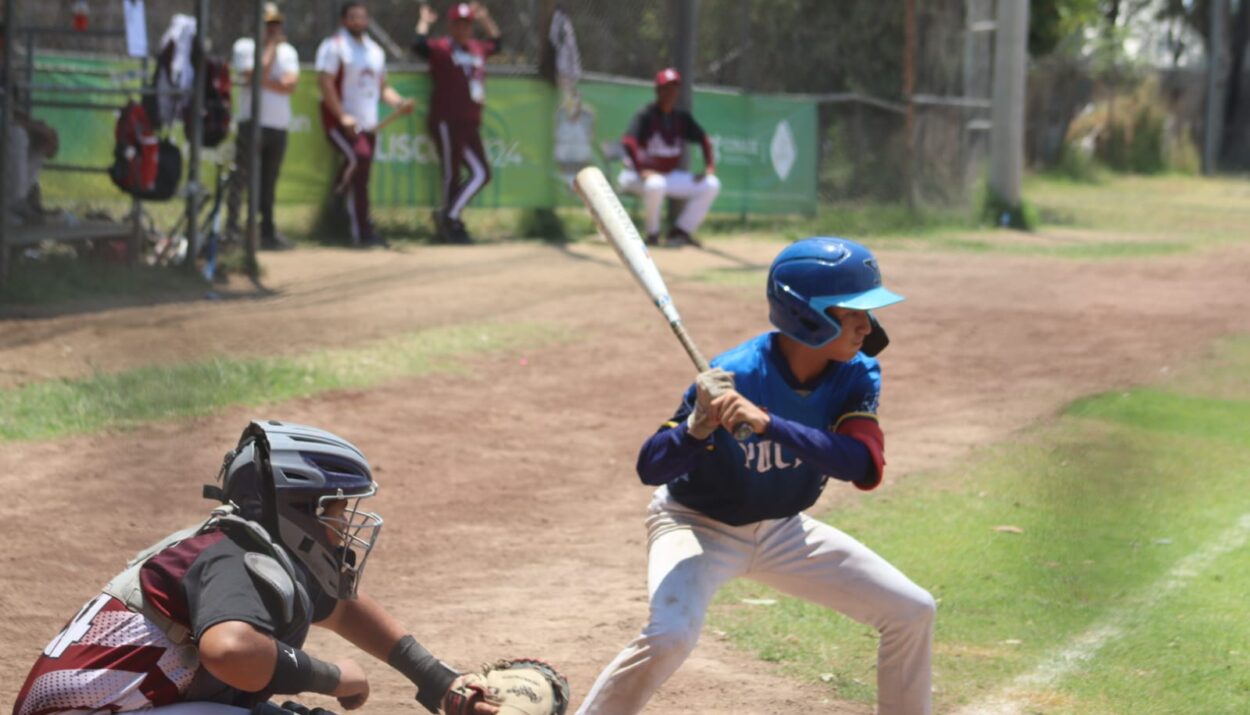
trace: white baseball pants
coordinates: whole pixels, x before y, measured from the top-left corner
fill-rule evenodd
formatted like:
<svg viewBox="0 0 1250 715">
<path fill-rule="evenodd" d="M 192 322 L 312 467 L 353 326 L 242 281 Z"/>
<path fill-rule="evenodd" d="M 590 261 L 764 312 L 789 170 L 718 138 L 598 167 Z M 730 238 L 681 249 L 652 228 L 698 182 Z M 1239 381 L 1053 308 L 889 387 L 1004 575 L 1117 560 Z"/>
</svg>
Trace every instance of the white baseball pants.
<svg viewBox="0 0 1250 715">
<path fill-rule="evenodd" d="M 936 605 L 931 595 L 865 546 L 839 530 L 803 514 L 734 527 L 680 506 L 661 486 L 651 504 L 646 522 L 649 539 L 648 587 L 650 598 L 650 620 L 640 634 L 604 669 L 582 703 L 577 715 L 626 715 L 640 712 L 657 689 L 674 673 L 695 647 L 707 609 L 717 589 L 734 577 L 743 576 L 768 584 L 786 593 L 831 608 L 876 628 L 881 635 L 878 653 L 878 712 L 882 715 L 928 715 L 931 711 L 931 648 Z"/>
<path fill-rule="evenodd" d="M 652 174 L 644 180 L 633 170 L 627 169 L 619 173 L 618 184 L 622 190 L 642 196 L 644 207 L 644 226 L 647 234 L 659 233 L 663 201 L 667 196 L 684 200 L 685 204 L 673 225 L 692 236 L 704 220 L 721 187 L 719 179 L 714 175 L 704 175 L 701 179 L 686 171 L 673 171 L 666 174 Z"/>
</svg>

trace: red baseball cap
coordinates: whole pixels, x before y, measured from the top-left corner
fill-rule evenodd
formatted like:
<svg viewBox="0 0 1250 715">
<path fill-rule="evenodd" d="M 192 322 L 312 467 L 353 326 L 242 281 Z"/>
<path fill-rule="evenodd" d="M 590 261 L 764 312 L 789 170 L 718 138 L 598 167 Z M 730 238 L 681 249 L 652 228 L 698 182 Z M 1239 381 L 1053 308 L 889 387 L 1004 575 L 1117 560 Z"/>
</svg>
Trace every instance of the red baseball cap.
<svg viewBox="0 0 1250 715">
<path fill-rule="evenodd" d="M 680 73 L 675 68 L 669 67 L 661 70 L 655 75 L 655 86 L 658 88 L 673 83 L 680 83 L 682 80 Z"/>
<path fill-rule="evenodd" d="M 474 12 L 472 6 L 468 3 L 457 3 L 450 8 L 447 15 L 449 21 L 464 20 L 474 20 Z"/>
</svg>

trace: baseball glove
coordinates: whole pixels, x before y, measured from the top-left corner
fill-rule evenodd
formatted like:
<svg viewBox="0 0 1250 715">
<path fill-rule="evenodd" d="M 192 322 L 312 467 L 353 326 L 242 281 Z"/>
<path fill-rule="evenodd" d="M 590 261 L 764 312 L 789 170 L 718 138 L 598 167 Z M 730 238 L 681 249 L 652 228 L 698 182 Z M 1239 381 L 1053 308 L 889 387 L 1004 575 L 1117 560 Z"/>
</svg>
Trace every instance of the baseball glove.
<svg viewBox="0 0 1250 715">
<path fill-rule="evenodd" d="M 500 715 L 564 715 L 571 697 L 567 679 L 550 664 L 537 659 L 519 658 L 515 659 L 502 659 L 484 666 L 481 674 L 471 674 L 466 677 L 462 686 L 451 691 L 445 701 L 445 712 L 449 715 L 472 715 L 474 703 L 484 700 L 498 707 Z"/>
</svg>

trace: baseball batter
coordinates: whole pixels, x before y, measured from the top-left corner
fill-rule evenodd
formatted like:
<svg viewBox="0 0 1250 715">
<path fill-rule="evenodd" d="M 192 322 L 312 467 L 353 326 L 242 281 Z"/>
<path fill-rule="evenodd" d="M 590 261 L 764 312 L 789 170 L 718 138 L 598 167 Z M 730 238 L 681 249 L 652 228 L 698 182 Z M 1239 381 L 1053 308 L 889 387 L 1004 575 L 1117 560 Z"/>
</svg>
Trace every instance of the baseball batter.
<svg viewBox="0 0 1250 715">
<path fill-rule="evenodd" d="M 656 101 L 642 108 L 632 119 L 622 139 L 627 166 L 617 178 L 621 190 L 642 195 L 644 207 L 645 242 L 649 245 L 659 245 L 661 211 L 665 197 L 683 199 L 685 203 L 668 235 L 668 246 L 698 245 L 693 236 L 706 216 L 721 187 L 716 171 L 713 148 L 709 137 L 690 113 L 677 107 L 682 78 L 675 68 L 666 68 L 657 73 L 655 80 Z M 703 150 L 704 168 L 702 174 L 696 176 L 682 167 L 688 141 L 699 143 Z"/>
<path fill-rule="evenodd" d="M 464 715 L 491 715 L 500 709 L 480 698 L 462 697 L 464 687 L 477 676 L 461 674 L 434 658 L 375 600 L 359 590 L 359 582 L 382 525 L 381 517 L 360 507 L 377 492 L 369 464 L 357 447 L 335 435 L 315 428 L 267 420 L 252 422 L 222 463 L 219 485 L 205 491 L 223 502 L 204 523 L 171 535 L 141 553 L 73 617 L 37 659 L 14 703 L 12 715 L 63 715 L 144 711 L 167 715 L 294 715 L 267 703 L 270 696 L 317 693 L 335 696 L 345 709 L 360 708 L 370 696 L 370 682 L 363 668 L 351 658 L 325 662 L 302 648 L 311 624 L 327 628 L 407 676 L 418 688 L 417 701 L 429 710 Z"/>
<path fill-rule="evenodd" d="M 771 264 L 767 287 L 770 321 L 777 330 L 759 335 L 722 354 L 687 389 L 675 414 L 641 448 L 636 469 L 643 483 L 658 486 L 647 514 L 650 619 L 639 635 L 602 671 L 578 713 L 616 715 L 637 713 L 694 649 L 708 606 L 716 591 L 733 577 L 744 576 L 843 613 L 878 630 L 878 712 L 884 715 L 918 715 L 931 713 L 930 669 L 935 603 L 930 594 L 853 537 L 801 512 L 814 504 L 830 477 L 868 491 L 881 484 L 885 462 L 883 434 L 876 417 L 881 381 L 876 355 L 888 341 L 870 311 L 904 300 L 883 287 L 877 262 L 867 248 L 846 239 L 820 237 L 804 239 L 784 249 Z M 729 432 L 746 421 L 754 434 L 739 444 Z"/>
<path fill-rule="evenodd" d="M 414 110 L 415 101 L 401 96 L 387 81 L 385 52 L 367 33 L 370 15 L 361 0 L 345 0 L 340 7 L 341 28 L 318 46 L 315 62 L 321 98 L 321 113 L 324 130 L 331 145 L 343 158 L 336 181 L 336 190 L 344 194 L 353 246 L 386 246 L 386 241 L 377 234 L 371 221 L 368 188 L 379 120 L 378 102 L 383 101 L 397 113 L 408 114 Z"/>
<path fill-rule="evenodd" d="M 502 42 L 500 32 L 486 7 L 477 2 L 454 4 L 447 12 L 448 36 L 430 39 L 428 33 L 438 14 L 426 4 L 421 7 L 414 46 L 415 52 L 428 61 L 433 86 L 427 123 L 427 128 L 439 154 L 443 177 L 443 205 L 434 214 L 435 229 L 441 240 L 456 243 L 470 243 L 472 239 L 461 218 L 462 212 L 470 200 L 482 190 L 491 179 L 490 163 L 481 138 L 480 130 L 485 96 L 485 59 L 501 50 Z M 485 40 L 474 38 L 474 22 L 481 23 L 488 36 Z"/>
</svg>

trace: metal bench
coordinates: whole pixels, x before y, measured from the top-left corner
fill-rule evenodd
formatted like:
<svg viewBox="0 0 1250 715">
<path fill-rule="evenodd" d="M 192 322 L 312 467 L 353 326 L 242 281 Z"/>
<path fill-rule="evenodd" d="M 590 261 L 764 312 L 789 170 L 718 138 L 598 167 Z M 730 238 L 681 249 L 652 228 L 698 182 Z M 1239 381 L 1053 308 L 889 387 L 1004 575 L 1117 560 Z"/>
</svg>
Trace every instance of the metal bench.
<svg viewBox="0 0 1250 715">
<path fill-rule="evenodd" d="M 74 223 L 56 222 L 41 224 L 10 226 L 6 232 L 6 245 L 11 248 L 15 248 L 35 245 L 45 241 L 54 241 L 61 242 L 100 239 L 123 238 L 133 242 L 136 235 L 134 224 L 130 222 L 123 223 L 108 221 L 93 220 Z"/>
</svg>

